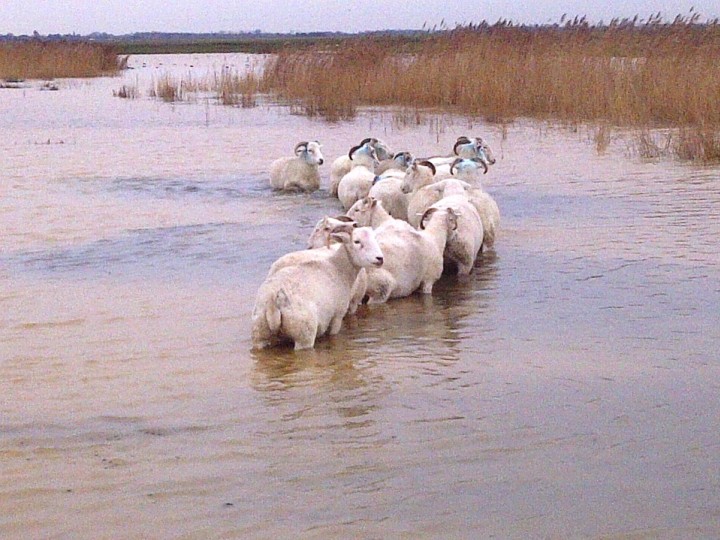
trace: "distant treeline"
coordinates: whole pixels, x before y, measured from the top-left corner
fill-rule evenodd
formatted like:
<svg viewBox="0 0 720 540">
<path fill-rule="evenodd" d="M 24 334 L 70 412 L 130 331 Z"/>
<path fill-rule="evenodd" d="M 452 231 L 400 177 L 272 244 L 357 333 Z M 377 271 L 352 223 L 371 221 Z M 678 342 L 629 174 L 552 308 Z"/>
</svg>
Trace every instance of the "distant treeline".
<svg viewBox="0 0 720 540">
<path fill-rule="evenodd" d="M 222 53 L 239 52 L 262 54 L 274 53 L 284 49 L 313 47 L 325 45 L 332 48 L 355 38 L 372 37 L 392 37 L 413 41 L 427 35 L 428 31 L 408 30 L 387 30 L 352 34 L 339 32 L 279 33 L 267 33 L 257 30 L 252 32 L 180 33 L 152 32 L 142 32 L 120 35 L 101 33 L 94 33 L 86 35 L 75 34 L 21 35 L 8 34 L 0 35 L 0 43 L 52 42 L 75 43 L 73 42 L 113 44 L 118 54 Z"/>
</svg>

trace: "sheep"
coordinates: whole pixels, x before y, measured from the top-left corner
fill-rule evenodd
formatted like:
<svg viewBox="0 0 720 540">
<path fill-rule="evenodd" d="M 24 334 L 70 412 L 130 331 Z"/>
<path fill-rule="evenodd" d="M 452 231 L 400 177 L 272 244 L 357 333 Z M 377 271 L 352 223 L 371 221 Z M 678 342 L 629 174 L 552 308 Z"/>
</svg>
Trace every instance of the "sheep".
<svg viewBox="0 0 720 540">
<path fill-rule="evenodd" d="M 480 137 L 475 137 L 471 139 L 465 136 L 460 136 L 456 141 L 453 147 L 453 153 L 448 156 L 435 156 L 422 159 L 431 162 L 438 168 L 437 174 L 444 176 L 449 176 L 449 167 L 456 158 L 477 158 L 481 160 L 485 167 L 484 173 L 488 173 L 488 166 L 494 164 L 496 160 L 489 145 Z"/>
<path fill-rule="evenodd" d="M 338 188 L 338 196 L 345 210 L 349 209 L 354 202 L 368 195 L 375 177 L 374 168 L 378 162 L 375 149 L 370 143 L 366 143 L 360 146 L 354 147 L 350 150 L 349 155 L 353 163 L 353 167 L 340 181 Z"/>
<path fill-rule="evenodd" d="M 407 168 L 401 184 L 401 191 L 406 194 L 410 195 L 416 192 L 423 187 L 431 184 L 437 181 L 436 174 L 437 170 L 435 166 L 432 162 L 425 160 L 416 160 Z"/>
<path fill-rule="evenodd" d="M 383 263 L 383 254 L 372 229 L 368 227 L 353 228 L 350 233 L 345 231 L 332 234 L 332 238 L 342 244 L 330 256 L 322 260 L 311 260 L 283 268 L 268 277 L 259 288 L 252 314 L 252 341 L 254 349 L 262 349 L 284 341 L 293 341 L 295 350 L 314 348 L 317 337 L 327 334 L 334 335 L 340 331 L 343 318 L 348 311 L 352 287 L 361 268 L 381 267 Z"/>
<path fill-rule="evenodd" d="M 337 228 L 342 228 L 343 224 L 350 223 L 352 227 L 358 225 L 349 217 L 345 215 L 338 215 L 340 216 L 332 217 L 326 216 L 320 219 L 316 224 L 308 239 L 308 249 L 314 249 L 322 247 L 326 247 L 330 245 L 331 237 L 332 232 Z"/>
<path fill-rule="evenodd" d="M 282 256 L 271 265 L 268 276 L 272 275 L 282 268 L 295 265 L 310 260 L 321 260 L 329 257 L 340 246 L 333 241 L 332 234 L 344 231 L 350 233 L 357 225 L 351 218 L 344 216 L 330 217 L 326 216 L 320 219 L 314 228 L 308 240 L 308 249 L 288 253 Z M 348 314 L 354 314 L 362 302 L 367 286 L 367 277 L 366 270 L 361 268 L 353 285 L 350 304 L 348 310 Z"/>
<path fill-rule="evenodd" d="M 353 163 L 349 154 L 340 156 L 334 160 L 331 166 L 329 192 L 332 197 L 338 197 L 338 188 L 340 180 L 352 169 Z M 392 153 L 384 142 L 375 138 L 364 138 L 358 146 L 369 144 L 375 149 L 378 160 L 386 160 L 394 157 Z"/>
<path fill-rule="evenodd" d="M 391 221 L 395 220 L 384 208 L 382 203 L 371 196 L 367 196 L 355 202 L 347 212 L 346 215 L 353 220 L 360 226 L 368 226 L 374 229 L 378 228 L 385 223 Z"/>
<path fill-rule="evenodd" d="M 480 168 L 486 169 L 486 165 L 478 158 L 466 159 L 457 157 L 450 166 L 450 171 L 453 175 L 451 179 L 462 180 L 464 187 L 483 222 L 484 234 L 483 246 L 491 248 L 494 244 L 500 221 L 500 212 L 496 201 L 483 189 L 479 173 Z M 436 178 L 430 176 L 426 170 L 410 171 L 410 168 L 403 182 L 402 187 L 403 192 L 409 194 L 408 209 L 408 222 L 415 227 L 419 227 L 420 217 L 427 208 L 445 196 L 446 179 L 430 183 Z"/>
<path fill-rule="evenodd" d="M 295 157 L 280 157 L 270 165 L 270 179 L 271 187 L 276 190 L 312 192 L 319 189 L 320 183 L 319 166 L 324 162 L 320 143 L 316 141 L 302 141 L 295 146 Z"/>
<path fill-rule="evenodd" d="M 424 294 L 431 294 L 434 284 L 442 275 L 444 264 L 444 248 L 457 227 L 457 216 L 452 208 L 442 212 L 436 212 L 426 220 L 423 231 L 414 229 L 402 220 L 388 220 L 376 230 L 377 238 L 384 255 L 384 263 L 382 268 L 368 268 L 367 296 L 368 304 L 385 303 L 388 299 L 408 296 L 418 290 Z"/>
<path fill-rule="evenodd" d="M 382 202 L 384 207 L 392 217 L 406 221 L 408 220 L 408 204 L 409 200 L 408 195 L 402 192 L 401 188 L 404 176 L 400 171 L 389 171 L 380 176 L 376 176 L 368 195 L 373 198 Z"/>
<path fill-rule="evenodd" d="M 442 181 L 445 185 L 445 196 L 431 206 L 423 214 L 418 225 L 421 229 L 427 226 L 428 211 L 448 210 L 452 209 L 457 216 L 457 224 L 456 233 L 448 241 L 445 247 L 444 258 L 448 266 L 455 265 L 459 276 L 469 275 L 472 270 L 478 254 L 482 250 L 483 244 L 484 231 L 482 221 L 466 190 L 468 186 L 461 181 L 451 179 Z"/>
<path fill-rule="evenodd" d="M 376 175 L 382 175 L 388 171 L 395 170 L 405 171 L 407 167 L 413 163 L 414 159 L 413 155 L 410 152 L 405 151 L 399 152 L 390 158 L 383 159 L 378 152 L 378 158 L 380 161 L 375 170 Z"/>
<path fill-rule="evenodd" d="M 454 177 L 466 181 L 471 187 L 467 190 L 471 201 L 476 208 L 483 223 L 484 233 L 483 245 L 488 248 L 494 245 L 495 240 L 500 221 L 500 213 L 499 208 L 496 202 L 483 188 L 482 183 L 478 174 L 478 167 L 483 166 L 487 171 L 487 166 L 482 163 L 478 158 L 468 159 L 457 158 L 453 163 L 450 170 Z"/>
</svg>

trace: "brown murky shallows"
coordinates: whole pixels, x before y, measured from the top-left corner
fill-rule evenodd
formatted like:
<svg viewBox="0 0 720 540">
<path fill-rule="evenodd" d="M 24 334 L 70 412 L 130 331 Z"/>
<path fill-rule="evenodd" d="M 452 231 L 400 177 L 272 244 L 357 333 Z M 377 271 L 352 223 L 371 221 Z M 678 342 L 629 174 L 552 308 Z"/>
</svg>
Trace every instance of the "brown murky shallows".
<svg viewBox="0 0 720 540">
<path fill-rule="evenodd" d="M 59 81 L 59 92 L 39 91 L 38 86 L 0 91 L 0 457 L 0 538 L 488 538 L 707 538 L 720 536 L 720 358 L 719 171 L 662 160 L 640 161 L 619 137 L 599 156 L 587 134 L 520 121 L 505 127 L 441 115 L 411 126 L 398 121 L 393 110 L 364 111 L 352 122 L 330 124 L 289 114 L 283 107 L 227 108 L 203 100 L 169 105 L 146 97 L 154 77 L 167 73 L 203 75 L 226 64 L 246 66 L 245 56 L 135 56 L 123 77 L 83 81 Z M 502 209 L 502 230 L 494 250 L 484 254 L 469 279 L 443 278 L 431 297 L 416 296 L 361 310 L 345 321 L 341 335 L 319 341 L 314 351 L 297 353 L 286 347 L 256 354 L 250 350 L 250 316 L 255 293 L 273 259 L 302 247 L 317 218 L 338 213 L 341 206 L 323 190 L 311 195 L 282 195 L 269 191 L 268 164 L 306 138 L 323 142 L 325 186 L 331 161 L 365 136 L 381 136 L 394 149 L 422 154 L 445 153 L 460 134 L 487 137 L 499 160 L 483 181 Z M 142 97 L 131 101 L 111 96 L 123 84 L 136 84 Z"/>
</svg>

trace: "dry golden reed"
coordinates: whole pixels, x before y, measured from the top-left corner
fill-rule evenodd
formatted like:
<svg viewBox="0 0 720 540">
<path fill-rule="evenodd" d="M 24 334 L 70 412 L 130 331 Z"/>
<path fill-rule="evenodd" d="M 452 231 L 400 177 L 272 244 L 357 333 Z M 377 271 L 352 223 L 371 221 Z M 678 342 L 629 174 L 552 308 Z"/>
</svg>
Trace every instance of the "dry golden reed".
<svg viewBox="0 0 720 540">
<path fill-rule="evenodd" d="M 370 37 L 349 39 L 346 45 L 330 50 L 319 48 L 307 51 L 281 52 L 264 72 L 260 88 L 290 102 L 298 110 L 332 119 L 351 117 L 359 105 L 394 105 L 441 109 L 469 115 L 506 120 L 521 116 L 568 121 L 603 121 L 622 126 L 720 126 L 720 63 L 720 26 L 716 21 L 699 24 L 697 15 L 668 22 L 652 16 L 646 23 L 635 20 L 614 21 L 604 26 L 591 26 L 582 18 L 550 26 L 517 26 L 507 23 L 469 25 L 428 35 L 423 39 L 398 48 L 398 42 Z"/>
<path fill-rule="evenodd" d="M 113 45 L 84 42 L 45 42 L 38 40 L 33 41 L 0 43 L 0 79 L 11 80 L 92 77 L 114 74 L 123 67 L 128 58 L 119 56 Z"/>
</svg>

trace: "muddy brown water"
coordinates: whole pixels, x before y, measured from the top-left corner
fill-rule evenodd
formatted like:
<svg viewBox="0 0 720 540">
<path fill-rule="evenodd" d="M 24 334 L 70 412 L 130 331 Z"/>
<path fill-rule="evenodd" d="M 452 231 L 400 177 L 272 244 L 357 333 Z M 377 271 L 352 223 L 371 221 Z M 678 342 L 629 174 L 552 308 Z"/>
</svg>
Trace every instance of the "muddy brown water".
<svg viewBox="0 0 720 540">
<path fill-rule="evenodd" d="M 715 538 L 720 536 L 720 398 L 720 170 L 663 160 L 645 161 L 628 151 L 628 139 L 619 136 L 599 155 L 588 134 L 521 121 L 502 127 L 443 115 L 408 124 L 395 110 L 362 111 L 355 121 L 330 124 L 293 115 L 282 107 L 228 108 L 202 100 L 168 105 L 146 97 L 153 79 L 165 73 L 202 75 L 227 65 L 242 69 L 255 62 L 240 55 L 131 57 L 132 69 L 118 78 L 59 82 L 59 92 L 40 91 L 37 84 L 0 93 L 0 538 Z M 289 250 L 302 249 L 314 221 L 341 208 L 326 192 L 330 161 L 367 135 L 381 136 L 392 148 L 422 154 L 445 153 L 460 134 L 485 136 L 499 159 L 483 180 L 502 210 L 502 228 L 494 250 L 484 253 L 470 278 L 443 277 L 431 297 L 416 296 L 361 310 L 347 319 L 340 334 L 301 354 L 284 347 L 256 354 L 250 350 L 250 316 L 255 293 L 272 261 Z M 268 163 L 308 138 L 321 140 L 327 161 L 323 168 L 324 189 L 312 195 L 281 195 L 269 191 Z M 136 84 L 142 97 L 131 101 L 111 96 L 123 84 Z"/>
</svg>

